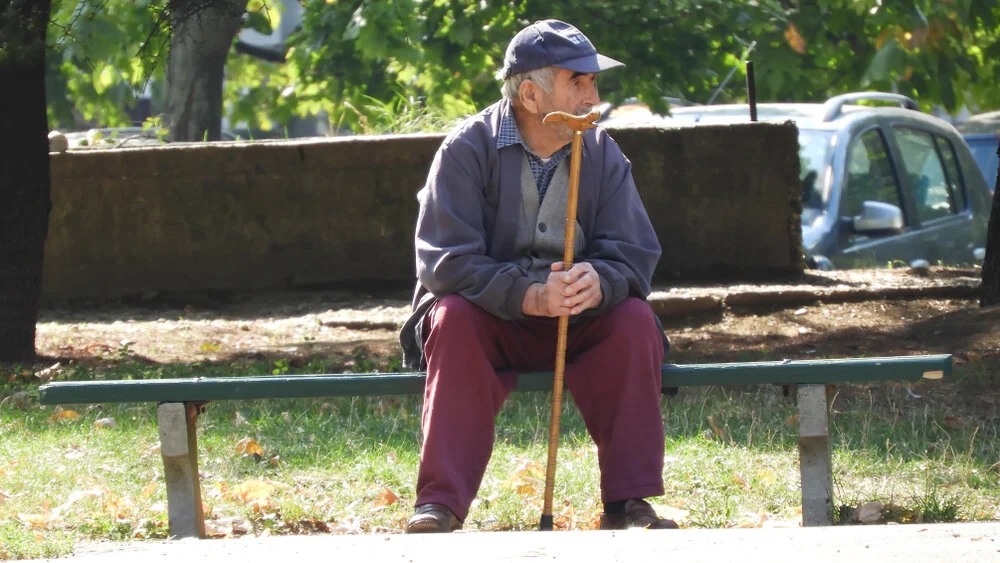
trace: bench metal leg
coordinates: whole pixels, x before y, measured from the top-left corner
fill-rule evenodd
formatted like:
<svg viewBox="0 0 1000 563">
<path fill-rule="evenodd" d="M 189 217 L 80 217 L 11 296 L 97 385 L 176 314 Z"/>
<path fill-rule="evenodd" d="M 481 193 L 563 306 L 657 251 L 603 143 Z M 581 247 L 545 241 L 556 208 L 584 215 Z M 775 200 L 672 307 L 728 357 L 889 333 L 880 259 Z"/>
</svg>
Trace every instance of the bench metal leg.
<svg viewBox="0 0 1000 563">
<path fill-rule="evenodd" d="M 828 416 L 829 408 L 829 396 L 826 385 L 799 385 L 797 392 L 797 400 L 799 419 L 799 443 L 802 501 L 803 526 L 825 526 L 833 524 L 832 477 L 832 466 Z"/>
<path fill-rule="evenodd" d="M 205 529 L 198 467 L 196 430 L 198 415 L 204 404 L 198 403 L 163 403 L 158 406 L 158 423 L 168 502 L 169 535 L 178 538 L 205 537 Z"/>
</svg>

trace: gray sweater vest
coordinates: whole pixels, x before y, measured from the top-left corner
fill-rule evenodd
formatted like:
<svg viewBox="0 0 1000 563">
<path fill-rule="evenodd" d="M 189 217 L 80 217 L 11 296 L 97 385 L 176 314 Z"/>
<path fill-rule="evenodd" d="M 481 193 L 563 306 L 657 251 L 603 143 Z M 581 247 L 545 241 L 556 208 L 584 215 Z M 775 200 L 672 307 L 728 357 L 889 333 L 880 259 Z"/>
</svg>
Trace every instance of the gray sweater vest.
<svg viewBox="0 0 1000 563">
<path fill-rule="evenodd" d="M 565 157 L 557 168 L 540 204 L 538 189 L 526 154 L 522 162 L 521 188 L 522 196 L 521 219 L 515 241 L 515 251 L 519 257 L 518 263 L 533 281 L 544 283 L 549 275 L 551 263 L 563 260 L 565 238 L 566 210 L 569 188 L 569 172 L 570 156 Z M 585 246 L 583 231 L 578 222 L 575 224 L 574 259 L 582 252 Z"/>
</svg>

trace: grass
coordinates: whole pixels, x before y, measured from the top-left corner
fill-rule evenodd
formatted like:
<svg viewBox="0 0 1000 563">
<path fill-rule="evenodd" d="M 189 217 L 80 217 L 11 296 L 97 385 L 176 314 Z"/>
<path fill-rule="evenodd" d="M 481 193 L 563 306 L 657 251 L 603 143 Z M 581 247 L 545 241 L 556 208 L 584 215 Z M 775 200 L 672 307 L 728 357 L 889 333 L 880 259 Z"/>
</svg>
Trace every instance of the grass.
<svg viewBox="0 0 1000 563">
<path fill-rule="evenodd" d="M 214 534 L 334 532 L 397 532 L 411 512 L 418 460 L 420 397 L 399 397 L 223 402 L 211 404 L 199 423 L 200 466 L 208 526 Z M 0 395 L 8 397 L 0 408 L 0 558 L 53 557 L 68 553 L 75 543 L 88 540 L 122 541 L 166 537 L 165 498 L 154 405 L 99 405 L 65 410 L 37 404 L 37 387 L 17 370 L 6 373 Z M 844 387 L 836 398 L 832 420 L 837 515 L 846 523 L 861 505 L 878 503 L 878 521 L 918 522 L 1000 519 L 1000 441 L 991 408 L 979 412 L 937 390 L 962 383 L 945 383 L 912 391 L 901 385 Z M 653 504 L 688 527 L 795 525 L 800 505 L 795 406 L 778 388 L 690 388 L 662 401 L 666 433 L 665 495 Z M 536 528 L 541 506 L 550 398 L 544 393 L 513 394 L 498 419 L 495 452 L 465 527 L 482 530 L 519 530 Z M 593 528 L 600 511 L 596 451 L 574 406 L 564 406 L 555 496 L 556 525 L 571 529 Z M 62 379 L 97 379 L 211 376 L 233 372 L 257 374 L 337 371 L 337 365 L 251 362 L 235 366 L 142 364 L 124 356 L 100 368 L 69 365 L 58 375 Z M 995 366 L 972 362 L 958 367 L 957 378 L 978 389 L 991 386 Z M 354 360 L 354 371 L 368 371 L 383 364 L 359 351 Z"/>
</svg>

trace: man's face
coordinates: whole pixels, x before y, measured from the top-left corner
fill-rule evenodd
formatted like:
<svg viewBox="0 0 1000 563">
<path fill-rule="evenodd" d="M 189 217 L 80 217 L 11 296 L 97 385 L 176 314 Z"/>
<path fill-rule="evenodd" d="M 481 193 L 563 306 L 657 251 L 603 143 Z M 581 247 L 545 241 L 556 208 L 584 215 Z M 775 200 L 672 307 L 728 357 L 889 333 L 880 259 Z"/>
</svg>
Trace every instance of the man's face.
<svg viewBox="0 0 1000 563">
<path fill-rule="evenodd" d="M 595 73 L 581 73 L 561 68 L 556 68 L 551 94 L 541 92 L 541 98 L 539 104 L 539 120 L 552 111 L 561 111 L 577 115 L 582 115 L 588 113 L 600 103 Z M 561 124 L 551 126 L 559 128 L 559 136 L 567 140 L 572 140 L 573 130 L 567 126 Z"/>
</svg>

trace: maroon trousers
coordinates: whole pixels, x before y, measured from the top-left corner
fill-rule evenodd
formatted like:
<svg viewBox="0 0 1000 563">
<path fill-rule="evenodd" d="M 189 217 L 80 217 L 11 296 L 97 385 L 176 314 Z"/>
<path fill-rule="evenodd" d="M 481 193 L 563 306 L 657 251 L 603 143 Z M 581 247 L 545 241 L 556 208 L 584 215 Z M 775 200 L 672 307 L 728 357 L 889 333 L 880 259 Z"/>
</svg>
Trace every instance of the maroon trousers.
<svg viewBox="0 0 1000 563">
<path fill-rule="evenodd" d="M 428 365 L 422 420 L 423 440 L 415 504 L 438 503 L 449 507 L 463 522 L 479 487 L 494 446 L 494 420 L 508 394 L 513 390 L 518 372 L 554 370 L 558 319 L 534 318 L 516 321 L 503 321 L 459 296 L 453 295 L 441 299 L 425 318 L 425 355 Z M 661 371 L 664 345 L 649 305 L 638 298 L 629 298 L 601 316 L 577 318 L 569 324 L 565 382 L 598 449 L 603 503 L 663 495 L 663 477 L 664 433 L 660 407 Z"/>
</svg>

